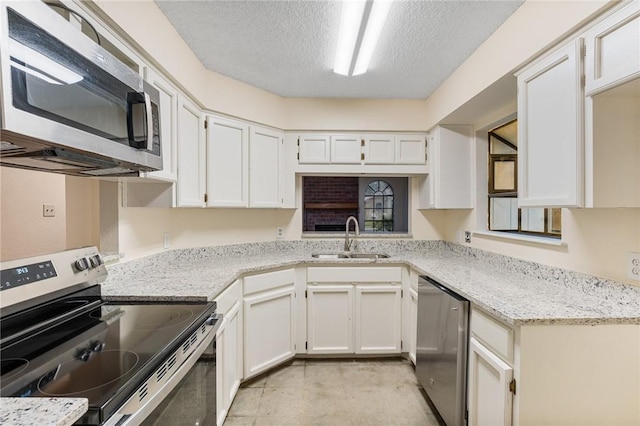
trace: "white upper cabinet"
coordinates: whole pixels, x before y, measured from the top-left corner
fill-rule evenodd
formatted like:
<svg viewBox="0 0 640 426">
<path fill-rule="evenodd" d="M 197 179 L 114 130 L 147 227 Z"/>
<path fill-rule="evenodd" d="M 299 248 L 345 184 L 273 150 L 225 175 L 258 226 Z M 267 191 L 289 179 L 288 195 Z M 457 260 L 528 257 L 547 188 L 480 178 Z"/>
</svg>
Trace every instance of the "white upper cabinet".
<svg viewBox="0 0 640 426">
<path fill-rule="evenodd" d="M 426 139 L 425 135 L 397 135 L 395 138 L 395 164 L 425 164 L 427 160 L 426 153 Z"/>
<path fill-rule="evenodd" d="M 617 10 L 585 33 L 586 54 L 585 58 L 586 62 L 586 84 L 585 91 L 588 96 L 608 89 L 635 78 L 640 78 L 640 0 L 635 0 Z"/>
<path fill-rule="evenodd" d="M 331 148 L 330 153 L 331 163 L 338 164 L 361 164 L 361 139 L 359 135 L 334 135 L 330 137 L 331 143 Z"/>
<path fill-rule="evenodd" d="M 323 134 L 301 134 L 298 139 L 298 162 L 301 164 L 325 164 L 330 163 L 331 159 L 330 154 L 330 136 Z"/>
<path fill-rule="evenodd" d="M 395 163 L 395 136 L 379 134 L 380 135 L 367 135 L 363 137 L 364 147 L 364 164 L 391 164 Z"/>
<path fill-rule="evenodd" d="M 202 112 L 196 105 L 183 95 L 178 94 L 178 124 L 177 191 L 177 207 L 205 207 L 205 178 L 206 172 L 205 149 L 204 120 Z"/>
<path fill-rule="evenodd" d="M 282 152 L 281 147 L 283 143 L 283 133 L 255 126 L 251 126 L 249 142 L 249 171 L 250 175 L 249 202 L 249 207 L 260 207 L 265 208 L 278 207 L 282 207 L 282 200 L 280 194 L 280 190 L 281 174 L 283 169 Z"/>
<path fill-rule="evenodd" d="M 473 207 L 473 200 L 472 191 L 474 179 L 474 169 L 472 159 L 473 127 L 466 125 L 450 125 L 446 126 L 438 126 L 429 133 L 428 154 L 430 169 L 429 176 L 418 178 L 418 182 L 420 194 L 418 209 L 464 209 Z"/>
<path fill-rule="evenodd" d="M 163 163 L 163 169 L 160 171 L 147 173 L 147 176 L 162 180 L 171 181 L 176 181 L 177 177 L 177 148 L 178 90 L 159 74 L 149 67 L 145 67 L 145 80 L 159 91 L 160 99 L 160 123 L 161 151 Z"/>
<path fill-rule="evenodd" d="M 214 207 L 248 207 L 248 183 L 249 173 L 248 166 L 249 144 L 249 125 L 238 121 L 209 116 L 207 122 L 207 193 L 208 197 L 207 206 Z"/>
<path fill-rule="evenodd" d="M 518 86 L 518 198 L 520 207 L 580 207 L 583 201 L 582 175 L 583 135 L 583 107 L 581 39 L 567 44 L 524 69 L 517 77 Z"/>
</svg>

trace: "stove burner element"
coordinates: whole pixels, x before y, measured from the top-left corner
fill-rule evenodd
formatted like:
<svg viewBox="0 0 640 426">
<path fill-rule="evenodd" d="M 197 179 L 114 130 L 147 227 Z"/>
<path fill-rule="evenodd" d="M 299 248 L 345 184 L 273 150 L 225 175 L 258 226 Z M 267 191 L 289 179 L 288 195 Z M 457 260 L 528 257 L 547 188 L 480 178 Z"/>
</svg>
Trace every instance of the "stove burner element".
<svg viewBox="0 0 640 426">
<path fill-rule="evenodd" d="M 43 376 L 38 384 L 38 391 L 44 396 L 65 396 L 82 395 L 108 385 L 119 380 L 130 372 L 135 369 L 140 359 L 139 355 L 135 352 L 126 350 L 106 350 L 99 353 L 95 353 L 87 363 L 74 359 L 61 364 L 57 376 L 60 377 L 67 375 L 69 380 L 64 380 L 62 386 L 57 386 L 57 382 L 52 382 Z M 109 376 L 109 372 L 113 372 L 117 370 L 117 377 Z M 94 368 L 91 373 L 86 373 L 92 368 L 88 365 L 94 365 Z M 107 368 L 110 366 L 118 366 L 117 369 Z M 78 362 L 82 363 L 82 366 L 77 366 Z M 95 368 L 96 365 L 101 368 Z"/>
<path fill-rule="evenodd" d="M 182 306 L 169 307 L 165 306 L 148 311 L 144 315 L 140 315 L 137 319 L 135 328 L 138 330 L 155 330 L 163 328 L 172 327 L 187 321 L 191 319 L 194 314 L 192 310 Z"/>
<path fill-rule="evenodd" d="M 20 358 L 10 358 L 6 359 L 2 359 L 0 362 L 0 368 L 2 372 L 2 380 L 5 381 L 19 374 L 27 368 L 29 363 L 28 359 Z M 5 375 L 5 371 L 7 372 Z"/>
</svg>

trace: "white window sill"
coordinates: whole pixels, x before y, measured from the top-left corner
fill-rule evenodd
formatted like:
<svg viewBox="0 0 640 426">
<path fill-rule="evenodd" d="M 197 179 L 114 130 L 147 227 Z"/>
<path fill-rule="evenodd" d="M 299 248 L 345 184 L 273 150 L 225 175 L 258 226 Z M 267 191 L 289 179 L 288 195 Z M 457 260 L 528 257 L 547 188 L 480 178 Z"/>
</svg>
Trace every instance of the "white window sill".
<svg viewBox="0 0 640 426">
<path fill-rule="evenodd" d="M 406 233 L 361 233 L 356 236 L 353 231 L 350 231 L 350 237 L 360 239 L 413 239 L 412 234 Z M 345 232 L 314 232 L 310 231 L 301 233 L 301 239 L 345 239 Z"/>
<path fill-rule="evenodd" d="M 484 236 L 502 239 L 513 240 L 525 242 L 534 243 L 545 245 L 556 246 L 567 246 L 566 242 L 562 241 L 563 240 L 557 238 L 510 233 L 504 232 L 484 230 L 478 230 L 471 233 L 475 236 Z"/>
</svg>

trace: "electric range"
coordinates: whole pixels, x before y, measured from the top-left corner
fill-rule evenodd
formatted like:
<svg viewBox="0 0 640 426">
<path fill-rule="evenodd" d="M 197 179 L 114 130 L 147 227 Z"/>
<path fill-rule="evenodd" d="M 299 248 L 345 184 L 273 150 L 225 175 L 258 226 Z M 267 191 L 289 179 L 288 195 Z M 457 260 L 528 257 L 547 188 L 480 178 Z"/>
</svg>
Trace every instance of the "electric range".
<svg viewBox="0 0 640 426">
<path fill-rule="evenodd" d="M 177 384 L 176 374 L 184 375 L 210 344 L 221 321 L 215 312 L 215 302 L 194 304 L 152 303 L 112 303 L 102 299 L 100 285 L 108 274 L 96 248 L 84 248 L 49 255 L 1 263 L 0 292 L 0 354 L 1 374 L 0 396 L 27 397 L 80 397 L 89 399 L 89 410 L 77 424 L 129 424 L 139 424 Z"/>
</svg>

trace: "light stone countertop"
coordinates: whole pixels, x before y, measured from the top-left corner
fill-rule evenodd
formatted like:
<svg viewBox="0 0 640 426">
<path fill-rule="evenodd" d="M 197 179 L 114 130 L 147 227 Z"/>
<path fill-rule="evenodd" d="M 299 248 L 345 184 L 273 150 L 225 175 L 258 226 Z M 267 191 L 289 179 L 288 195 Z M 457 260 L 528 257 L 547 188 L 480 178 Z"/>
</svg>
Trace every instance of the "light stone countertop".
<svg viewBox="0 0 640 426">
<path fill-rule="evenodd" d="M 303 241 L 284 241 L 164 251 L 154 255 L 109 267 L 109 277 L 102 287 L 103 295 L 109 300 L 146 301 L 199 301 L 212 300 L 241 275 L 285 267 L 323 265 L 401 264 L 410 266 L 422 275 L 427 275 L 465 297 L 482 309 L 511 325 L 556 324 L 640 324 L 640 288 L 596 277 L 542 265 L 442 241 L 390 240 L 357 240 L 355 251 L 388 253 L 392 257 L 375 261 L 367 259 L 312 259 L 312 252 L 341 252 L 342 241 L 301 240 Z"/>
<path fill-rule="evenodd" d="M 7 426 L 31 426 L 35 425 L 46 426 L 66 426 L 71 425 L 81 417 L 88 410 L 88 400 L 84 398 L 0 398 L 0 425 Z"/>
</svg>

